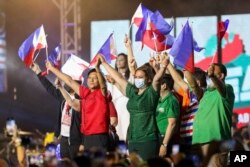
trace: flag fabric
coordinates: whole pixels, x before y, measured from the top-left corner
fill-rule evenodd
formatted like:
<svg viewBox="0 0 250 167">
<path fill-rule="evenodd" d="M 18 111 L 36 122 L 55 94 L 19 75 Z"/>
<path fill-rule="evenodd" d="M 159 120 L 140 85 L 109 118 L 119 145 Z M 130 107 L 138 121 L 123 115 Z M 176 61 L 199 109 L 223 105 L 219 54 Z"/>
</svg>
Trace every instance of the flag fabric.
<svg viewBox="0 0 250 167">
<path fill-rule="evenodd" d="M 220 21 L 218 24 L 218 35 L 219 43 L 221 41 L 223 37 L 227 30 L 229 24 L 229 20 L 227 19 L 224 21 Z"/>
<path fill-rule="evenodd" d="M 58 46 L 49 54 L 48 59 L 57 69 L 60 69 L 61 65 L 61 47 L 60 45 Z M 46 70 L 42 72 L 41 75 L 44 76 L 48 75 L 48 70 Z"/>
<path fill-rule="evenodd" d="M 147 46 L 157 52 L 165 50 L 171 48 L 172 45 L 174 41 L 174 37 L 168 33 L 173 29 L 173 26 L 169 25 L 164 19 L 158 11 L 151 15 L 150 17 L 149 13 L 143 20 L 136 34 L 136 41 L 141 41 L 142 43 L 142 49 L 145 43 Z M 153 19 L 153 23 L 152 21 L 151 19 Z M 146 19 L 146 23 L 145 21 Z"/>
<path fill-rule="evenodd" d="M 108 63 L 110 64 L 112 60 L 115 60 L 117 56 L 116 55 L 117 53 L 116 52 L 115 41 L 114 43 L 113 33 L 111 33 L 107 39 L 97 53 L 91 61 L 90 64 L 90 66 L 95 66 L 95 65 L 97 62 L 97 56 L 98 54 L 102 54 L 105 58 L 107 62 Z"/>
<path fill-rule="evenodd" d="M 77 56 L 76 56 L 72 54 L 71 55 L 63 66 L 62 65 L 61 71 L 66 74 L 72 77 L 72 79 L 77 80 L 81 80 L 82 78 L 82 74 L 85 69 L 89 67 L 89 63 L 83 60 Z"/>
<path fill-rule="evenodd" d="M 191 72 L 195 71 L 194 70 L 194 43 L 193 38 L 192 31 L 189 25 L 189 24 L 188 20 L 187 22 L 178 36 L 173 45 L 170 51 L 170 56 L 171 54 L 174 58 L 174 64 L 183 68 Z"/>
<path fill-rule="evenodd" d="M 18 51 L 18 54 L 21 59 L 27 67 L 31 65 L 32 64 L 35 51 L 39 49 L 45 48 L 47 45 L 46 37 L 43 25 L 37 29 L 23 42 Z"/>
<path fill-rule="evenodd" d="M 167 23 L 164 18 L 159 11 L 157 11 L 153 13 L 150 18 L 151 22 L 151 27 L 153 31 L 159 31 L 159 33 L 165 35 L 169 34 L 172 30 L 174 26 L 174 19 L 172 18 L 169 25 L 168 23 Z"/>
<path fill-rule="evenodd" d="M 194 38 L 193 40 L 193 43 L 194 51 L 199 52 L 203 50 L 204 49 L 206 48 L 202 47 L 198 46 L 197 40 L 196 42 Z"/>
<path fill-rule="evenodd" d="M 140 3 L 131 20 L 131 24 L 135 24 L 138 28 L 140 26 L 143 19 L 145 17 L 149 14 L 150 14 L 154 13 L 148 9 L 143 5 L 141 4 L 143 3 Z"/>
<path fill-rule="evenodd" d="M 57 46 L 49 55 L 48 58 L 51 63 L 56 67 L 59 69 L 61 64 L 61 45 Z"/>
</svg>

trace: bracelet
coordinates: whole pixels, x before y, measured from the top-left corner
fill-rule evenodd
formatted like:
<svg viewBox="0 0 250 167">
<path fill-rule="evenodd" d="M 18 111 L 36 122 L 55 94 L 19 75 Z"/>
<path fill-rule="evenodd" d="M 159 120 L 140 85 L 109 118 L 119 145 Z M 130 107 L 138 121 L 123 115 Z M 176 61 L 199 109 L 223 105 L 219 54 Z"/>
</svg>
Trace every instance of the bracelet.
<svg viewBox="0 0 250 167">
<path fill-rule="evenodd" d="M 167 148 L 167 144 L 162 143 L 161 145 L 162 145 Z"/>
</svg>

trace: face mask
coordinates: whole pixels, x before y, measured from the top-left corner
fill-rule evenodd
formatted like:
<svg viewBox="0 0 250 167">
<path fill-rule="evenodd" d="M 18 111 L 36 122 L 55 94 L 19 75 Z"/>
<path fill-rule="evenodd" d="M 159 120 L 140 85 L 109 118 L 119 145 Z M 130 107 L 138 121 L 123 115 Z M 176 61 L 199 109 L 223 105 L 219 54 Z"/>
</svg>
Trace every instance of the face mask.
<svg viewBox="0 0 250 167">
<path fill-rule="evenodd" d="M 212 78 L 207 77 L 206 80 L 208 89 L 209 88 L 213 88 L 214 86 L 214 84 L 212 80 L 210 79 Z"/>
<path fill-rule="evenodd" d="M 138 79 L 137 77 L 135 80 L 135 84 L 136 88 L 140 89 L 141 88 L 145 86 L 145 82 L 144 79 L 140 78 Z"/>
</svg>

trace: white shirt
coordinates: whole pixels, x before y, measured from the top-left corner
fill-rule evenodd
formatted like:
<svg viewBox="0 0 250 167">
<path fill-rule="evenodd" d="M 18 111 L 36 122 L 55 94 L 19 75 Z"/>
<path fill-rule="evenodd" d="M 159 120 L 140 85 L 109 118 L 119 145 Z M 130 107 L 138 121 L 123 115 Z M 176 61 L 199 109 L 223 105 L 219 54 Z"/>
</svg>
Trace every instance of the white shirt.
<svg viewBox="0 0 250 167">
<path fill-rule="evenodd" d="M 64 107 L 62 112 L 61 121 L 61 135 L 65 137 L 69 137 L 70 135 L 71 117 L 72 119 L 72 108 L 67 104 L 69 103 L 65 102 Z"/>
</svg>

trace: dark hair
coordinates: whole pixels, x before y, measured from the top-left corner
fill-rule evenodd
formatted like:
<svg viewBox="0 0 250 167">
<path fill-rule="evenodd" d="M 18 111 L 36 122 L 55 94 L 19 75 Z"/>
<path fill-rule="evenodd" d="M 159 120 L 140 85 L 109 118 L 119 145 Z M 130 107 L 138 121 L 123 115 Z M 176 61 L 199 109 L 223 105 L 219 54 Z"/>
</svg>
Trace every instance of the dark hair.
<svg viewBox="0 0 250 167">
<path fill-rule="evenodd" d="M 223 64 L 217 63 L 212 63 L 215 65 L 219 67 L 221 72 L 224 74 L 224 78 L 226 78 L 227 74 L 227 70 L 225 66 Z"/>
<path fill-rule="evenodd" d="M 92 70 L 91 68 L 88 72 L 87 76 L 89 77 L 90 74 L 97 71 L 96 70 L 94 67 Z M 101 72 L 100 72 L 104 82 L 106 82 L 105 77 L 104 79 L 104 74 Z M 85 79 L 84 78 L 84 80 L 85 80 Z M 87 83 L 86 82 L 86 84 L 87 84 Z"/>
<path fill-rule="evenodd" d="M 144 64 L 139 68 L 145 68 L 147 73 L 146 75 L 147 75 L 151 82 L 152 82 L 155 75 L 156 74 L 152 66 L 148 63 L 148 62 Z"/>
<path fill-rule="evenodd" d="M 89 77 L 90 74 L 97 71 L 96 70 L 95 68 L 91 68 L 93 69 L 89 69 L 87 76 Z"/>
<path fill-rule="evenodd" d="M 199 80 L 200 84 L 200 87 L 205 88 L 207 87 L 206 78 L 206 72 L 201 69 L 197 67 L 195 67 L 195 71 L 194 71 L 193 75 L 196 80 Z"/>
<path fill-rule="evenodd" d="M 173 89 L 174 81 L 170 74 L 164 74 L 161 80 L 161 85 L 166 84 L 169 90 L 172 90 Z"/>
<path fill-rule="evenodd" d="M 125 58 L 126 64 L 125 78 L 127 80 L 128 80 L 130 76 L 130 72 L 128 66 L 128 58 L 127 54 L 123 53 L 119 53 L 117 57 L 123 56 Z M 115 62 L 115 68 L 117 72 L 118 70 L 117 65 Z M 117 62 L 117 59 L 116 60 Z"/>
<path fill-rule="evenodd" d="M 148 67 L 144 65 L 136 69 L 136 72 L 140 70 L 141 71 L 143 71 L 146 77 L 147 82 L 146 83 L 147 87 L 148 86 L 152 83 L 153 79 L 153 77 L 152 70 Z"/>
</svg>

